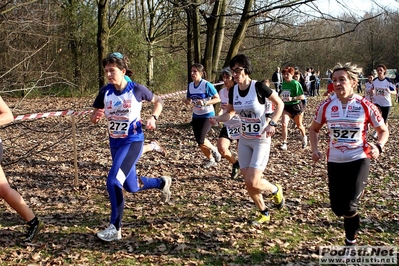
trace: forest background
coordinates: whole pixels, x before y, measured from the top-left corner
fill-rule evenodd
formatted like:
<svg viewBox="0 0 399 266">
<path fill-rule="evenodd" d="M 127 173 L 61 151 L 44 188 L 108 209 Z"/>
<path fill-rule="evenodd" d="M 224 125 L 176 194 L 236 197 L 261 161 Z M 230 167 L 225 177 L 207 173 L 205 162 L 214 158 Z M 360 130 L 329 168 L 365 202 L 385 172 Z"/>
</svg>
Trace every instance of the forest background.
<svg viewBox="0 0 399 266">
<path fill-rule="evenodd" d="M 208 80 L 216 82 L 221 68 L 228 65 L 230 58 L 238 53 L 245 53 L 251 58 L 255 67 L 254 79 L 270 78 L 277 66 L 297 66 L 303 71 L 310 66 L 321 72 L 322 76 L 338 62 L 350 62 L 358 64 L 366 75 L 382 62 L 392 69 L 399 69 L 399 15 L 397 6 L 384 6 L 373 1 L 373 8 L 369 11 L 361 12 L 338 1 L 329 1 L 342 6 L 343 11 L 325 13 L 317 1 L 311 0 L 222 0 L 218 1 L 184 0 L 163 1 L 159 0 L 140 1 L 136 0 L 31 0 L 27 1 L 7 0 L 0 3 L 0 61 L 0 91 L 16 96 L 56 95 L 61 96 L 84 96 L 97 91 L 104 83 L 101 61 L 109 52 L 119 51 L 130 59 L 130 67 L 134 72 L 134 80 L 146 85 L 157 94 L 175 91 L 184 90 L 190 80 L 188 71 L 191 64 L 198 62 L 203 64 L 208 73 Z"/>
</svg>

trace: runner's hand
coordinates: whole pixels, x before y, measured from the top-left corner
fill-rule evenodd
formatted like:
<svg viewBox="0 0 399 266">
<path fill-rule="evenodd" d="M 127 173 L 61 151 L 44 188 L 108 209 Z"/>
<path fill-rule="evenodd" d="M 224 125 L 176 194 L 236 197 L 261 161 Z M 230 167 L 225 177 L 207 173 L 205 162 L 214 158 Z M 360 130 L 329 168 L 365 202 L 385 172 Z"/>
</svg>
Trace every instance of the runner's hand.
<svg viewBox="0 0 399 266">
<path fill-rule="evenodd" d="M 318 151 L 313 152 L 312 155 L 312 159 L 315 163 L 320 159 L 322 158 L 322 154 L 321 152 L 317 150 Z"/>
<path fill-rule="evenodd" d="M 104 109 L 99 109 L 92 115 L 92 119 L 91 119 L 93 123 L 98 123 L 98 122 L 104 115 Z"/>
<path fill-rule="evenodd" d="M 148 120 L 147 118 L 146 129 L 153 130 L 156 128 L 155 119 L 152 115 Z"/>
<path fill-rule="evenodd" d="M 369 151 L 369 155 L 370 155 L 372 159 L 376 159 L 378 158 L 380 154 L 379 150 L 376 145 L 372 143 L 368 143 L 370 147 Z"/>
<path fill-rule="evenodd" d="M 275 133 L 275 127 L 273 126 L 268 125 L 263 132 L 264 133 L 266 133 L 266 137 L 270 137 L 274 135 Z"/>
</svg>

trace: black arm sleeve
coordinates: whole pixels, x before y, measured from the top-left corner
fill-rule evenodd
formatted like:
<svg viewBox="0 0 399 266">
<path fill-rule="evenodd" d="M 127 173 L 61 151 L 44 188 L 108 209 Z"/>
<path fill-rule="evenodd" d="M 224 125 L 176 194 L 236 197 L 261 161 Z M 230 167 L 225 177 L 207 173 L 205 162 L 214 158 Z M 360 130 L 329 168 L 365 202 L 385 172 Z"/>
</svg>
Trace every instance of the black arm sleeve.
<svg viewBox="0 0 399 266">
<path fill-rule="evenodd" d="M 272 89 L 265 84 L 261 82 L 256 82 L 255 84 L 255 88 L 256 90 L 259 103 L 264 104 L 265 104 L 265 98 L 269 98 L 272 95 L 273 91 Z"/>
<path fill-rule="evenodd" d="M 237 86 L 233 86 L 229 91 L 228 98 L 230 99 L 228 100 L 229 104 L 233 105 L 233 100 L 234 94 L 233 92 L 236 87 Z"/>
<path fill-rule="evenodd" d="M 96 108 L 100 109 L 104 109 L 105 105 L 104 107 L 105 90 L 105 87 L 101 88 L 103 89 L 100 89 L 99 93 L 96 98 L 93 104 L 93 107 Z"/>
</svg>

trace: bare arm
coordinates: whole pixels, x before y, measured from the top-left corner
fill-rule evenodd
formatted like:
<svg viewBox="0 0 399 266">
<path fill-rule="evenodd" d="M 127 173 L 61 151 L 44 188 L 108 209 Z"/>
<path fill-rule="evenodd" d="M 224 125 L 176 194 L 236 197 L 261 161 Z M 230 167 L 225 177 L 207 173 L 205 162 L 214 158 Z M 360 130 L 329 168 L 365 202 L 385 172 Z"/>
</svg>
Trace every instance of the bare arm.
<svg viewBox="0 0 399 266">
<path fill-rule="evenodd" d="M 207 104 L 205 105 L 209 105 L 219 103 L 221 101 L 220 97 L 218 93 L 217 93 L 211 97 L 213 98 L 205 103 Z"/>
<path fill-rule="evenodd" d="M 284 103 L 278 95 L 277 92 L 273 91 L 272 95 L 268 98 L 275 106 L 275 109 L 273 114 L 271 118 L 271 120 L 277 123 L 277 122 L 280 118 L 283 112 L 284 108 Z"/>
<path fill-rule="evenodd" d="M 266 136 L 269 137 L 274 135 L 276 131 L 275 126 L 270 125 L 270 122 L 272 121 L 276 123 L 280 118 L 283 112 L 284 108 L 284 103 L 275 91 L 273 91 L 271 95 L 270 95 L 268 99 L 275 105 L 275 109 L 273 114 L 269 123 L 264 130 L 265 133 L 266 131 Z"/>
<path fill-rule="evenodd" d="M 312 159 L 315 163 L 316 162 L 320 159 L 322 155 L 320 151 L 318 149 L 318 141 L 319 131 L 321 128 L 323 126 L 315 121 L 312 121 L 312 123 L 309 129 L 310 142 L 311 146 L 312 154 Z"/>
<path fill-rule="evenodd" d="M 5 125 L 13 121 L 14 119 L 13 115 L 10 109 L 7 104 L 6 104 L 2 98 L 1 96 L 0 99 L 0 125 Z"/>
<path fill-rule="evenodd" d="M 153 115 L 149 118 L 148 118 L 146 126 L 147 129 L 155 129 L 156 127 L 156 121 L 159 117 L 163 109 L 164 103 L 162 99 L 158 96 L 154 94 L 153 99 L 152 97 L 151 103 L 153 103 L 154 108 L 152 114 Z"/>
<path fill-rule="evenodd" d="M 389 137 L 389 131 L 386 125 L 384 124 L 378 127 L 375 127 L 375 131 L 376 130 L 378 135 L 377 142 L 376 144 L 371 143 L 367 143 L 369 144 L 371 148 L 370 152 L 373 159 L 377 159 L 379 157 L 381 148 L 381 152 L 386 143 Z M 377 147 L 378 145 L 380 148 L 380 149 Z"/>
<path fill-rule="evenodd" d="M 233 105 L 229 104 L 227 104 L 226 108 L 226 112 L 221 115 L 217 116 L 211 118 L 210 122 L 213 124 L 216 124 L 218 122 L 225 122 L 230 120 L 235 114 L 236 113 L 233 107 Z"/>
</svg>

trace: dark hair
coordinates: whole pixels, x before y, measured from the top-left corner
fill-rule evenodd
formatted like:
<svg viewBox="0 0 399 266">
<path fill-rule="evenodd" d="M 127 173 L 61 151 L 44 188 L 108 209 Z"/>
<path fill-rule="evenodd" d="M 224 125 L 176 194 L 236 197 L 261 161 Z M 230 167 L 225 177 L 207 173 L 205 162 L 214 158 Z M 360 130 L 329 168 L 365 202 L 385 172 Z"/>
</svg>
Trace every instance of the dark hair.
<svg viewBox="0 0 399 266">
<path fill-rule="evenodd" d="M 194 63 L 191 67 L 190 69 L 194 67 L 195 68 L 200 72 L 203 74 L 201 75 L 203 79 L 207 79 L 207 75 L 205 69 L 203 65 L 198 63 Z"/>
<path fill-rule="evenodd" d="M 296 70 L 292 67 L 286 67 L 282 70 L 282 74 L 286 73 L 287 72 L 291 74 L 292 75 L 294 75 L 295 71 Z"/>
<path fill-rule="evenodd" d="M 238 54 L 231 59 L 229 63 L 230 68 L 232 68 L 237 64 L 241 65 L 244 69 L 244 72 L 248 75 L 252 73 L 253 73 L 253 68 L 252 64 L 250 60 L 246 55 L 242 54 Z"/>
<path fill-rule="evenodd" d="M 221 74 L 222 77 L 225 75 L 229 76 L 227 77 L 232 77 L 233 76 L 231 71 L 229 67 L 224 68 L 222 69 L 220 74 Z"/>
<path fill-rule="evenodd" d="M 128 68 L 129 61 L 127 57 L 122 54 L 118 52 L 112 52 L 114 53 L 110 53 L 107 57 L 102 60 L 102 64 L 104 68 L 107 65 L 112 64 L 119 68 L 120 70 L 125 69 L 126 71 L 126 75 L 130 77 L 134 76 L 133 75 L 133 71 L 129 69 Z"/>
<path fill-rule="evenodd" d="M 380 67 L 384 69 L 384 75 L 385 75 L 387 68 L 384 64 L 381 64 L 377 65 L 376 70 L 379 66 Z"/>
</svg>

